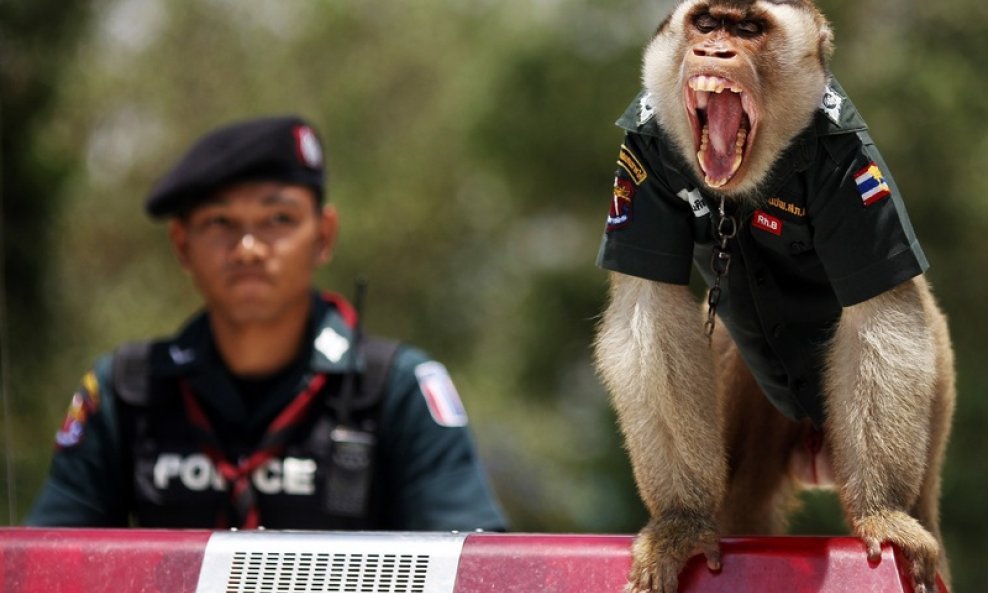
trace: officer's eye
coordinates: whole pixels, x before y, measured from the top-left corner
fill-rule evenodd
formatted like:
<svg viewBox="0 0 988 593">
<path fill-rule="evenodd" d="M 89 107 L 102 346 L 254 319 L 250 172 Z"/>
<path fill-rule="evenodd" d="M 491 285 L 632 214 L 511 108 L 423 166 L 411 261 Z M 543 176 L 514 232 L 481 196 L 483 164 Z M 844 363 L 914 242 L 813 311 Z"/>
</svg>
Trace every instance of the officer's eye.
<svg viewBox="0 0 988 593">
<path fill-rule="evenodd" d="M 214 229 L 218 230 L 231 228 L 233 224 L 232 220 L 224 215 L 216 214 L 214 215 L 209 215 L 200 220 L 199 226 L 204 229 Z"/>
<path fill-rule="evenodd" d="M 291 226 L 297 224 L 297 218 L 292 214 L 285 212 L 279 212 L 274 214 L 268 219 L 268 223 L 273 226 Z"/>
</svg>

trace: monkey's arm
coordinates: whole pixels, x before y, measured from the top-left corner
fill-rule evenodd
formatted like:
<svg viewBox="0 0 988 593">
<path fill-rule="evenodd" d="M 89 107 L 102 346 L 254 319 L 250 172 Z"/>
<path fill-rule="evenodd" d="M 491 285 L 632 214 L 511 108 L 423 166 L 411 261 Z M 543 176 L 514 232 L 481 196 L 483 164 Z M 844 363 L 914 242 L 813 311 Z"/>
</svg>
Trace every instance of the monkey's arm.
<svg viewBox="0 0 988 593">
<path fill-rule="evenodd" d="M 827 431 L 833 447 L 834 467 L 843 503 L 855 533 L 865 540 L 871 559 L 879 559 L 881 542 L 897 543 L 911 560 L 915 582 L 933 592 L 939 546 L 929 531 L 930 527 L 909 516 L 917 504 L 930 461 L 931 427 L 938 380 L 938 341 L 934 332 L 936 312 L 925 279 L 918 277 L 865 302 L 845 308 L 831 346 L 825 378 L 828 406 Z"/>
<path fill-rule="evenodd" d="M 725 490 L 726 464 L 721 435 L 722 425 L 716 399 L 712 357 L 702 330 L 702 318 L 688 288 L 612 273 L 609 305 L 605 311 L 595 343 L 596 366 L 610 392 L 626 442 L 640 494 L 652 517 L 635 542 L 631 581 L 636 590 L 676 591 L 678 574 L 687 559 L 698 551 L 706 554 L 711 568 L 719 568 L 718 536 L 714 515 Z"/>
</svg>

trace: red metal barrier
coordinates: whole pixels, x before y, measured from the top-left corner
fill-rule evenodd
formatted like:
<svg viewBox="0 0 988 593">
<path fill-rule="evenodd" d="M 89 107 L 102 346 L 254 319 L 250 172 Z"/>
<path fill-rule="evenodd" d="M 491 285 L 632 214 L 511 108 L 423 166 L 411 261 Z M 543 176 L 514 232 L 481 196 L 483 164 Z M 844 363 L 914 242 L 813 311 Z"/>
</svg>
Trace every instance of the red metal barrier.
<svg viewBox="0 0 988 593">
<path fill-rule="evenodd" d="M 229 532 L 191 531 L 0 528 L 0 593 L 199 593 L 298 592 L 302 591 L 380 593 L 621 593 L 630 564 L 629 535 L 469 534 L 365 534 L 333 532 Z M 681 576 L 681 593 L 845 593 L 909 593 L 910 587 L 901 556 L 887 545 L 880 562 L 869 564 L 863 544 L 855 538 L 778 537 L 770 538 L 730 538 L 722 541 L 722 571 L 710 573 L 701 557 L 693 558 Z"/>
<path fill-rule="evenodd" d="M 98 592 L 131 593 L 195 593 L 204 550 L 211 535 L 210 531 L 118 530 L 48 530 L 25 528 L 4 529 L 0 530 L 0 593 L 93 593 Z"/>
<path fill-rule="evenodd" d="M 680 577 L 680 593 L 848 593 L 909 593 L 911 589 L 901 556 L 889 546 L 884 547 L 881 562 L 868 563 L 864 544 L 853 538 L 797 537 L 725 538 L 722 543 L 722 570 L 718 573 L 709 572 L 702 557 L 693 558 Z M 476 534 L 468 537 L 462 550 L 455 593 L 515 593 L 532 592 L 557 593 L 622 591 L 630 565 L 629 546 L 633 539 L 629 536 L 523 535 Z M 947 591 L 941 581 L 941 592 Z"/>
</svg>

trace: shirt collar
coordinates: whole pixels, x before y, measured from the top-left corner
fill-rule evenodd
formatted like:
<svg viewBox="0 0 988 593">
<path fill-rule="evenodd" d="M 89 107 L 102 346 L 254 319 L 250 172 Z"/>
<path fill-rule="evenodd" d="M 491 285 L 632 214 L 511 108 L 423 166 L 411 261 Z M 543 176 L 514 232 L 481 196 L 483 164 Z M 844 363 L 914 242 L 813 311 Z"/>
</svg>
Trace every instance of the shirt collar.
<svg viewBox="0 0 988 593">
<path fill-rule="evenodd" d="M 363 356 L 353 357 L 353 345 L 355 334 L 356 313 L 346 300 L 334 293 L 313 291 L 312 296 L 313 304 L 307 337 L 310 342 L 308 348 L 309 370 L 319 373 L 339 374 L 354 370 L 359 372 L 364 368 Z M 221 365 L 206 312 L 200 311 L 191 318 L 175 336 L 157 343 L 151 354 L 151 373 L 158 377 L 174 377 L 195 375 L 210 371 Z"/>
</svg>

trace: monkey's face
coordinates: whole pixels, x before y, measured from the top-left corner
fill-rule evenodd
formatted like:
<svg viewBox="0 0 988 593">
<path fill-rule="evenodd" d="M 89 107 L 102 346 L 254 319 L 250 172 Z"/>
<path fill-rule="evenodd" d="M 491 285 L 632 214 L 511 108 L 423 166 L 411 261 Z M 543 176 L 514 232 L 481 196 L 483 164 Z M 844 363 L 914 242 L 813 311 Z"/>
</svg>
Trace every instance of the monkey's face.
<svg viewBox="0 0 988 593">
<path fill-rule="evenodd" d="M 805 1 L 741 0 L 684 0 L 660 27 L 644 54 L 643 79 L 662 126 L 669 131 L 683 155 L 707 187 L 731 196 L 752 193 L 765 178 L 781 151 L 809 124 L 825 90 L 831 34 L 825 19 L 811 3 Z"/>
</svg>

